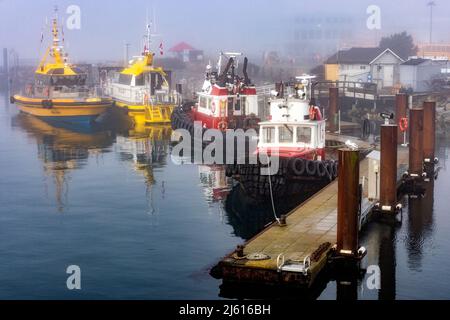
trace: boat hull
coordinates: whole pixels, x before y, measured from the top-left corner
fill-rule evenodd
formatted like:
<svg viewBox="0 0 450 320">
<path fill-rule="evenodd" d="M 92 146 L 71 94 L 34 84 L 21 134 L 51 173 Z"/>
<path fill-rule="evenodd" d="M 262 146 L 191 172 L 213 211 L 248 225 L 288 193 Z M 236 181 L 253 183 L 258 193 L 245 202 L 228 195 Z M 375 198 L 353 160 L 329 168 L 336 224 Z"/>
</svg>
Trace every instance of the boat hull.
<svg viewBox="0 0 450 320">
<path fill-rule="evenodd" d="M 112 101 L 108 99 L 87 99 L 83 101 L 78 101 L 66 99 L 57 99 L 51 100 L 31 98 L 15 95 L 14 98 L 14 102 L 20 111 L 43 119 L 55 121 L 62 121 L 74 123 L 89 123 L 94 121 L 99 116 L 112 106 Z"/>
</svg>

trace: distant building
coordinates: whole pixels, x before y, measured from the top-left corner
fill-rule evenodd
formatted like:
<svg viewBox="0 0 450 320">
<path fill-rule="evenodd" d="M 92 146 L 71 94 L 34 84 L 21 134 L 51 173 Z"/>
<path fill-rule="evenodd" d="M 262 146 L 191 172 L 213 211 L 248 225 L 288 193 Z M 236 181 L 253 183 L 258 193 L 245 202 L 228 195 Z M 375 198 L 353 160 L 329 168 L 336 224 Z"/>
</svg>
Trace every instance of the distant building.
<svg viewBox="0 0 450 320">
<path fill-rule="evenodd" d="M 418 55 L 423 58 L 434 59 L 444 59 L 442 58 L 450 59 L 450 44 L 442 44 L 444 43 L 439 44 L 435 43 L 437 44 L 419 44 L 418 47 Z"/>
<path fill-rule="evenodd" d="M 390 49 L 384 49 L 377 47 L 354 47 L 347 50 L 341 50 L 336 53 L 327 59 L 325 63 L 325 80 L 338 81 L 371 82 L 376 84 L 379 89 L 396 86 L 399 82 L 399 65 L 405 61 Z"/>
<path fill-rule="evenodd" d="M 437 90 L 439 86 L 442 82 L 446 81 L 448 76 L 450 76 L 450 64 L 449 60 L 424 59 L 424 58 L 413 57 L 400 65 L 400 82 L 403 87 L 407 89 L 410 89 L 415 92 L 423 92 Z"/>
<path fill-rule="evenodd" d="M 293 21 L 289 23 L 289 29 L 287 43 L 287 54 L 304 63 L 309 63 L 316 64 L 324 60 L 324 58 L 336 50 L 340 45 L 352 43 L 356 41 L 354 30 L 358 27 L 356 18 L 350 14 L 346 15 L 341 13 L 332 13 L 324 14 L 323 12 L 303 11 L 293 17 Z"/>
<path fill-rule="evenodd" d="M 180 42 L 168 50 L 175 57 L 183 61 L 184 62 L 203 61 L 203 51 L 201 50 L 196 49 L 187 43 L 185 42 Z"/>
</svg>

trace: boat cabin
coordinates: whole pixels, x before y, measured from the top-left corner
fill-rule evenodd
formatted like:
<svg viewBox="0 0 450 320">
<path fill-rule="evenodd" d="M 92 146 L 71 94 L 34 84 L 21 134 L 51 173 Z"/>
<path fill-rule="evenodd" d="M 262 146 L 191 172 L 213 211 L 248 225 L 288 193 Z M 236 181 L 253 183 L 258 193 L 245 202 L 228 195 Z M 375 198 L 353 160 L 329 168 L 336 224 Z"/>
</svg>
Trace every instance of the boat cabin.
<svg viewBox="0 0 450 320">
<path fill-rule="evenodd" d="M 272 150 L 272 152 L 279 152 L 280 155 L 291 156 L 302 155 L 306 153 L 315 153 L 320 155 L 325 147 L 325 120 L 323 120 L 319 108 L 315 106 L 311 98 L 311 80 L 313 77 L 305 75 L 301 77 L 288 88 L 281 87 L 280 92 L 272 92 L 273 97 L 270 101 L 270 112 L 269 121 L 259 122 L 259 135 L 258 150 Z"/>
</svg>

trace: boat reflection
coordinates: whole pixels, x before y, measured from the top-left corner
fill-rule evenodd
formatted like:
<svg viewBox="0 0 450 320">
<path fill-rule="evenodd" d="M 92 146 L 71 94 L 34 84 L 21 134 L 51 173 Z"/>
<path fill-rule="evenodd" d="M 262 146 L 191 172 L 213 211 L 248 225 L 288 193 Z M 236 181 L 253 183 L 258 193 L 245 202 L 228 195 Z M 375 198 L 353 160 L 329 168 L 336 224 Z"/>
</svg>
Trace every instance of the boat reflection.
<svg viewBox="0 0 450 320">
<path fill-rule="evenodd" d="M 172 130 L 169 125 L 155 125 L 149 126 L 141 125 L 137 125 L 127 130 L 122 132 L 117 136 L 116 143 L 117 152 L 121 160 L 132 164 L 134 170 L 143 174 L 147 188 L 155 183 L 153 171 L 156 168 L 165 167 L 169 148 L 170 138 Z"/>
<path fill-rule="evenodd" d="M 205 197 L 208 202 L 220 202 L 225 200 L 231 189 L 231 179 L 225 176 L 225 166 L 221 165 L 198 165 L 199 175 L 200 181 L 203 188 Z"/>
<path fill-rule="evenodd" d="M 111 131 L 107 131 L 95 127 L 77 126 L 73 124 L 58 122 L 49 122 L 26 114 L 20 113 L 12 118 L 12 126 L 17 127 L 28 133 L 28 135 L 36 141 L 37 147 L 38 157 L 43 163 L 44 172 L 45 176 L 52 179 L 55 187 L 55 199 L 58 212 L 63 212 L 68 203 L 68 184 L 70 180 L 70 172 L 75 169 L 80 169 L 86 164 L 89 157 L 92 156 L 97 157 L 106 152 L 110 152 L 109 148 L 113 144 L 115 137 Z"/>
</svg>

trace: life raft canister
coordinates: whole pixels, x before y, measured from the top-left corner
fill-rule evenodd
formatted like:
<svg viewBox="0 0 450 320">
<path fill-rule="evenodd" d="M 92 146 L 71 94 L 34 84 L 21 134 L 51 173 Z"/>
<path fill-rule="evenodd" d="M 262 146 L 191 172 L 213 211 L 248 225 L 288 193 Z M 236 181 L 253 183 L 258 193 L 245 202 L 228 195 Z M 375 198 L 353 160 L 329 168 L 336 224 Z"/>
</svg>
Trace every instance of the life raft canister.
<svg viewBox="0 0 450 320">
<path fill-rule="evenodd" d="M 399 123 L 399 127 L 401 131 L 401 132 L 405 132 L 407 130 L 408 126 L 408 118 L 404 117 L 403 117 L 401 118 L 400 119 Z"/>
</svg>

